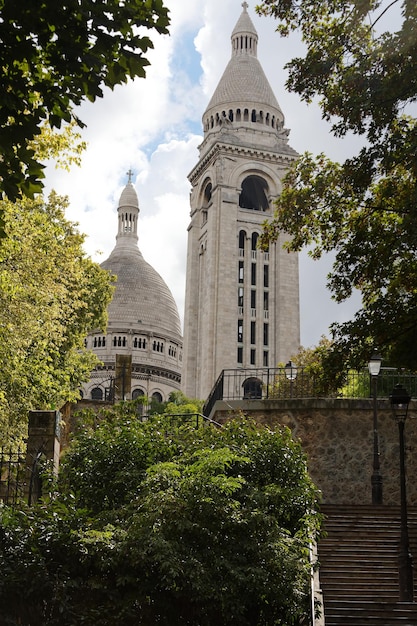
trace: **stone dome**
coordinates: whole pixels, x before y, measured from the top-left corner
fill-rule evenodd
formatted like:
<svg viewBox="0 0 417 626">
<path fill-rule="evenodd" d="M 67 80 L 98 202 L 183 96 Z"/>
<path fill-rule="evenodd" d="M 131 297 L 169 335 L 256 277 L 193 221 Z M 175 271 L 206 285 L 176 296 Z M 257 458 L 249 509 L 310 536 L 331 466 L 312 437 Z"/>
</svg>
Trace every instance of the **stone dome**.
<svg viewBox="0 0 417 626">
<path fill-rule="evenodd" d="M 94 401 L 105 400 L 134 399 L 144 395 L 148 403 L 153 401 L 160 402 L 167 400 L 170 393 L 180 389 L 182 362 L 182 339 L 180 321 L 176 304 L 170 290 L 160 275 L 143 257 L 138 247 L 138 231 L 139 203 L 135 189 L 130 180 L 131 174 L 129 170 L 129 182 L 122 191 L 118 207 L 118 227 L 115 246 L 109 257 L 100 266 L 116 277 L 115 292 L 107 310 L 109 323 L 105 332 L 99 329 L 92 331 L 87 338 L 86 347 L 92 349 L 100 361 L 82 390 L 83 397 Z"/>
<path fill-rule="evenodd" d="M 170 335 L 178 339 L 181 335 L 181 327 L 177 307 L 171 292 L 162 278 L 152 266 L 145 261 L 140 251 L 121 248 L 116 246 L 108 259 L 100 266 L 117 276 L 115 293 L 113 299 L 108 308 L 108 328 L 114 326 L 126 328 L 141 326 L 158 334 Z"/>
<path fill-rule="evenodd" d="M 170 290 L 158 272 L 148 263 L 144 259 L 137 245 L 137 225 L 139 210 L 139 205 L 137 195 L 133 185 L 129 181 L 121 195 L 118 208 L 119 220 L 119 226 L 115 247 L 107 260 L 102 263 L 101 267 L 109 271 L 117 277 L 114 296 L 108 308 L 108 323 L 109 331 L 112 327 L 125 328 L 143 328 L 147 331 L 172 337 L 172 339 L 181 340 L 181 327 L 177 306 Z"/>
</svg>

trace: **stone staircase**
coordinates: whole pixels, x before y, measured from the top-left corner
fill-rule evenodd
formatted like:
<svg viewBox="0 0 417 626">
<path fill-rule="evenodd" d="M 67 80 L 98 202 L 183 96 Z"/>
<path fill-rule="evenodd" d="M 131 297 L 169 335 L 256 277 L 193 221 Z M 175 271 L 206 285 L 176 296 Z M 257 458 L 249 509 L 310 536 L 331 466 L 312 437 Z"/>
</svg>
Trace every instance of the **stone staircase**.
<svg viewBox="0 0 417 626">
<path fill-rule="evenodd" d="M 325 626 L 417 626 L 417 570 L 414 574 L 414 603 L 398 602 L 398 554 L 400 534 L 400 507 L 376 506 L 352 506 L 322 505 L 322 512 L 325 517 L 324 529 L 328 535 L 319 541 L 318 551 L 320 584 L 323 594 Z M 417 565 L 417 508 L 410 508 L 408 513 L 410 548 Z"/>
</svg>

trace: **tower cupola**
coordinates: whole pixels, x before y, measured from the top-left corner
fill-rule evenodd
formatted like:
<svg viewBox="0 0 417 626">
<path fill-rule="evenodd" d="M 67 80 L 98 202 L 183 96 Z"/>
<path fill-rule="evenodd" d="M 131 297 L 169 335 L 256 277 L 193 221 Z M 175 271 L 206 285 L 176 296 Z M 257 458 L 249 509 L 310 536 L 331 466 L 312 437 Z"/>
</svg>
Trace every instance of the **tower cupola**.
<svg viewBox="0 0 417 626">
<path fill-rule="evenodd" d="M 270 136 L 271 132 L 282 139 L 286 140 L 287 134 L 283 132 L 284 116 L 261 65 L 257 57 L 258 35 L 255 27 L 247 11 L 247 2 L 242 3 L 243 10 L 232 32 L 231 39 L 232 50 L 231 57 L 203 116 L 203 125 L 205 138 L 226 129 L 235 131 L 239 129 L 266 132 Z"/>
<path fill-rule="evenodd" d="M 240 55 L 238 54 L 257 56 L 257 51 L 258 37 L 257 32 L 247 11 L 248 5 L 245 1 L 242 5 L 243 11 L 231 35 L 232 47 L 232 54 L 235 55 Z"/>
<path fill-rule="evenodd" d="M 135 189 L 131 181 L 132 172 L 129 169 L 128 176 L 128 182 L 121 194 L 117 211 L 118 213 L 118 232 L 116 238 L 116 245 L 121 246 L 128 246 L 136 248 L 138 240 L 137 227 L 138 229 L 139 206 L 138 197 Z"/>
</svg>

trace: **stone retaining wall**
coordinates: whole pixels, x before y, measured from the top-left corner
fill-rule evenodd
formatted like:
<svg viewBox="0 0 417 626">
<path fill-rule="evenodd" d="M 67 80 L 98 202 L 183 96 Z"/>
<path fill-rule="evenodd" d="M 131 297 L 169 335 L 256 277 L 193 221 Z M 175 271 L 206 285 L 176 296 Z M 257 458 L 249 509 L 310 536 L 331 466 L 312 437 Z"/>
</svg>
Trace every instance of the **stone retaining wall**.
<svg viewBox="0 0 417 626">
<path fill-rule="evenodd" d="M 273 427 L 277 424 L 289 426 L 295 438 L 300 440 L 307 456 L 310 475 L 323 493 L 323 503 L 344 504 L 371 504 L 371 478 L 373 462 L 373 399 L 321 399 L 303 400 L 280 400 L 217 402 L 212 418 L 220 422 L 235 416 L 239 411 Z M 381 473 L 383 480 L 383 504 L 398 505 L 400 500 L 399 465 L 399 441 L 398 426 L 392 414 L 388 399 L 379 399 L 377 406 Z M 407 486 L 407 498 L 410 505 L 417 505 L 417 409 L 417 401 L 410 404 L 405 430 Z"/>
</svg>

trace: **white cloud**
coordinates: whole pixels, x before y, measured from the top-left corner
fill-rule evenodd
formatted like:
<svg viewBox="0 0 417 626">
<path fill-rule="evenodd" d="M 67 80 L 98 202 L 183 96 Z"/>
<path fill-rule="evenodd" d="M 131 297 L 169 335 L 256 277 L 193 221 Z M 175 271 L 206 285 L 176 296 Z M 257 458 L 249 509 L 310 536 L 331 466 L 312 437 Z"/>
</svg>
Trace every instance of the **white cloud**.
<svg viewBox="0 0 417 626">
<path fill-rule="evenodd" d="M 126 172 L 132 167 L 140 205 L 139 246 L 145 258 L 162 276 L 174 294 L 182 318 L 183 314 L 187 228 L 189 219 L 189 185 L 187 175 L 197 161 L 201 116 L 231 55 L 230 34 L 241 12 L 241 3 L 234 0 L 167 0 L 172 22 L 169 36 L 151 35 L 156 48 L 148 54 L 152 64 L 147 70 L 147 77 L 105 92 L 104 98 L 93 104 L 87 103 L 80 107 L 79 116 L 87 125 L 82 137 L 89 143 L 81 168 L 74 168 L 69 174 L 48 168 L 47 186 L 70 197 L 69 219 L 79 222 L 81 231 L 87 234 L 86 251 L 99 261 L 104 260 L 113 248 L 117 229 L 116 210 L 121 191 L 127 180 Z M 329 126 L 322 120 L 317 106 L 307 107 L 298 97 L 285 91 L 286 73 L 282 65 L 301 49 L 297 38 L 281 39 L 275 31 L 275 22 L 270 18 L 260 18 L 254 14 L 254 1 L 249 10 L 259 34 L 259 57 L 286 118 L 286 126 L 291 128 L 290 143 L 297 151 L 326 152 L 333 158 L 341 158 L 353 148 L 351 140 L 337 141 L 329 135 Z M 335 306 L 324 287 L 329 263 L 314 263 L 303 254 L 300 258 L 302 335 L 304 345 L 315 344 L 333 320 L 349 317 L 355 305 Z M 177 54 L 187 37 L 195 42 L 194 72 L 187 73 Z M 195 70 L 200 65 L 200 75 Z"/>
</svg>

